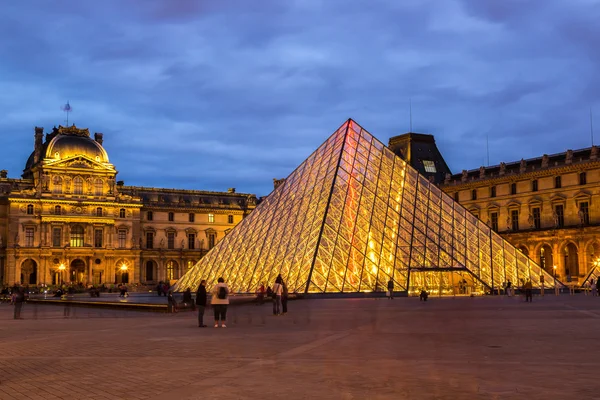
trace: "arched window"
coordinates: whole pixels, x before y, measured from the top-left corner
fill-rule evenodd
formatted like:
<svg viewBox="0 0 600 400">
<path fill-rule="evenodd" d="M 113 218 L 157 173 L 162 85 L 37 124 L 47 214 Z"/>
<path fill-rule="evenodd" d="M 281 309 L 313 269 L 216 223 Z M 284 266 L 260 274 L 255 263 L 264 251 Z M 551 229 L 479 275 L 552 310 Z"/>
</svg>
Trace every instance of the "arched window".
<svg viewBox="0 0 600 400">
<path fill-rule="evenodd" d="M 33 215 L 34 211 L 34 206 L 30 204 L 31 205 L 27 205 L 27 214 L 29 215 Z"/>
<path fill-rule="evenodd" d="M 57 206 L 59 205 L 55 206 L 54 210 L 54 214 L 57 215 L 61 215 L 61 206 Z"/>
<path fill-rule="evenodd" d="M 58 194 L 62 193 L 62 184 L 63 182 L 61 177 L 57 176 L 56 175 L 53 179 L 52 186 L 53 184 L 53 192 L 54 194 Z"/>
<path fill-rule="evenodd" d="M 99 196 L 103 195 L 103 181 L 100 179 L 96 179 L 94 183 L 94 194 L 95 196 Z"/>
<path fill-rule="evenodd" d="M 73 181 L 74 183 L 74 194 L 79 194 L 77 195 L 83 194 L 83 179 L 80 177 L 75 177 Z"/>
<path fill-rule="evenodd" d="M 175 279 L 176 270 L 178 265 L 176 264 L 178 263 L 172 260 L 169 260 L 166 264 L 166 278 L 167 280 L 171 280 Z"/>
<path fill-rule="evenodd" d="M 97 207 L 96 210 L 96 216 L 101 217 L 103 216 L 103 211 L 101 207 Z"/>
<path fill-rule="evenodd" d="M 84 243 L 84 228 L 80 225 L 75 225 L 71 228 L 70 245 L 72 247 L 83 247 Z"/>
</svg>

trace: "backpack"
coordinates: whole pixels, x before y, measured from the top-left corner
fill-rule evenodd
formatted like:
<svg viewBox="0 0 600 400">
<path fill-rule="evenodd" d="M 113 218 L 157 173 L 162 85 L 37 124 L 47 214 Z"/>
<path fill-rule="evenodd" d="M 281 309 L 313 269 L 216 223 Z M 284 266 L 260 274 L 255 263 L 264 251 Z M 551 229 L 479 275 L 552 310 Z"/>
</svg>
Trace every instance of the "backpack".
<svg viewBox="0 0 600 400">
<path fill-rule="evenodd" d="M 227 297 L 227 289 L 223 286 L 221 286 L 218 291 L 217 297 L 220 299 L 226 299 Z"/>
</svg>

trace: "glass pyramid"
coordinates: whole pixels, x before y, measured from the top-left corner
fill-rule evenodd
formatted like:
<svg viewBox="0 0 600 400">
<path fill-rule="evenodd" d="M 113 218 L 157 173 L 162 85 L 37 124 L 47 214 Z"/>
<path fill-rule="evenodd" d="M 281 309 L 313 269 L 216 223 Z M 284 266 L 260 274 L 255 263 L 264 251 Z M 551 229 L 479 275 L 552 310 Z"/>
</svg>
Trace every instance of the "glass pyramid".
<svg viewBox="0 0 600 400">
<path fill-rule="evenodd" d="M 304 293 L 377 291 L 386 289 L 389 279 L 393 280 L 396 291 L 431 290 L 456 278 L 463 284 L 467 277 L 485 292 L 500 289 L 507 280 L 518 286 L 530 278 L 535 288 L 540 286 L 540 276 L 545 275 L 545 288 L 554 287 L 554 279 L 532 261 L 425 178 L 355 122 L 349 119 L 299 166 L 248 216 L 177 282 L 175 290 L 195 289 L 203 278 L 211 286 L 222 276 L 234 292 L 254 293 L 261 283 L 271 286 L 279 273 L 286 282 L 290 292 Z"/>
</svg>

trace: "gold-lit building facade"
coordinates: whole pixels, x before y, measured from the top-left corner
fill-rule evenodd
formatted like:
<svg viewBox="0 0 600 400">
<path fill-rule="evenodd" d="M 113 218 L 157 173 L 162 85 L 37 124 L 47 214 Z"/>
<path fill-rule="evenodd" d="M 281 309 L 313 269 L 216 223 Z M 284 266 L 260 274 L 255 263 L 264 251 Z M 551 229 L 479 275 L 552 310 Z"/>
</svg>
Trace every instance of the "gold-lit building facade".
<svg viewBox="0 0 600 400">
<path fill-rule="evenodd" d="M 571 150 L 561 153 L 481 168 L 446 176 L 441 188 L 493 230 L 509 241 L 523 253 L 535 261 L 551 274 L 555 274 L 562 281 L 580 285 L 584 284 L 598 263 L 600 255 L 600 167 L 599 147 L 594 146 L 586 149 Z"/>
<path fill-rule="evenodd" d="M 178 279 L 222 239 L 256 207 L 256 195 L 239 193 L 232 188 L 226 192 L 168 189 L 128 186 L 117 180 L 117 172 L 103 146 L 103 134 L 97 132 L 92 139 L 88 129 L 60 126 L 45 134 L 43 128 L 35 128 L 33 152 L 27 161 L 22 177 L 18 179 L 9 178 L 6 170 L 0 171 L 0 284 L 50 285 L 63 283 L 108 284 L 123 282 L 149 284 Z"/>
</svg>

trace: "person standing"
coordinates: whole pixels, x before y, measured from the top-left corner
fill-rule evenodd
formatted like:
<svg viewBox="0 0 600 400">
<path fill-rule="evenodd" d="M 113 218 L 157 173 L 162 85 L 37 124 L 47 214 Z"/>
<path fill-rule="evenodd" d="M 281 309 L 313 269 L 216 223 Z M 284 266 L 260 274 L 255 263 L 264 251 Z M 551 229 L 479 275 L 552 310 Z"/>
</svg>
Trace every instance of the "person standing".
<svg viewBox="0 0 600 400">
<path fill-rule="evenodd" d="M 282 278 L 281 282 L 282 290 L 282 295 L 281 299 L 282 305 L 282 314 L 286 314 L 287 313 L 288 293 L 288 288 L 286 284 Z"/>
<path fill-rule="evenodd" d="M 512 297 L 512 282 L 509 280 L 508 279 L 506 286 L 506 294 L 508 297 Z"/>
<path fill-rule="evenodd" d="M 206 285 L 206 281 L 202 280 L 197 290 L 195 303 L 198 308 L 198 327 L 206 327 L 203 322 L 203 317 L 206 305 L 207 298 Z"/>
<path fill-rule="evenodd" d="M 168 312 L 171 313 L 176 313 L 178 312 L 177 307 L 177 302 L 173 295 L 172 291 L 170 289 L 167 296 L 168 306 Z"/>
<path fill-rule="evenodd" d="M 273 316 L 277 316 L 281 314 L 281 301 L 283 289 L 282 284 L 282 280 L 281 276 L 278 276 L 273 287 L 272 297 L 273 301 Z"/>
<path fill-rule="evenodd" d="M 390 300 L 394 298 L 393 297 L 394 284 L 392 279 L 390 279 L 387 284 L 387 293 L 388 297 Z"/>
<path fill-rule="evenodd" d="M 529 280 L 525 283 L 524 287 L 525 291 L 526 301 L 532 302 L 532 285 L 531 280 Z"/>
<path fill-rule="evenodd" d="M 18 287 L 13 293 L 14 313 L 14 319 L 23 319 L 21 316 L 21 312 L 23 304 L 25 300 L 25 296 L 23 292 L 22 288 Z"/>
<path fill-rule="evenodd" d="M 229 303 L 229 289 L 227 285 L 222 277 L 220 277 L 217 284 L 212 289 L 211 305 L 213 305 L 214 311 L 215 323 L 214 327 L 217 328 L 219 327 L 219 320 L 221 323 L 221 327 L 226 329 L 226 319 L 227 307 Z"/>
</svg>

